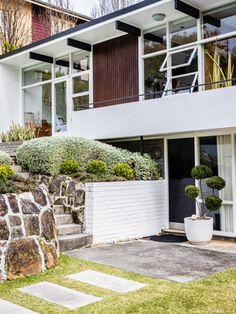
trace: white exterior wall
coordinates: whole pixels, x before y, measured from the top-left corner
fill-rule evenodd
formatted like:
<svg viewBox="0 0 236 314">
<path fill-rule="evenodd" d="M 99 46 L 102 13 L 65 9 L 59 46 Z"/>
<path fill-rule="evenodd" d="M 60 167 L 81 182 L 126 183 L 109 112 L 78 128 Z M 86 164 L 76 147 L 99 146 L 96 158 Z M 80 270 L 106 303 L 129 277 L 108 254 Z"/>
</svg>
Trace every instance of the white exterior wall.
<svg viewBox="0 0 236 314">
<path fill-rule="evenodd" d="M 122 182 L 100 183 L 90 183 L 86 184 L 86 200 L 85 204 L 86 210 L 86 232 L 93 234 L 93 243 L 103 243 L 121 240 L 132 239 L 153 235 L 159 233 L 161 229 L 166 227 L 167 215 L 166 198 L 167 194 L 166 183 L 165 179 L 158 181 L 134 181 Z"/>
<path fill-rule="evenodd" d="M 162 98 L 130 103 L 95 109 L 80 111 L 72 113 L 72 134 L 78 136 L 89 138 L 103 139 L 110 138 L 118 138 L 145 135 L 169 134 L 226 128 L 236 127 L 236 108 L 235 104 L 236 94 L 236 87 L 231 87 L 227 88 L 217 89 L 188 94 L 182 94 L 170 96 Z"/>
<path fill-rule="evenodd" d="M 0 132 L 5 131 L 9 128 L 13 121 L 16 123 L 22 123 L 21 96 L 20 87 L 21 81 L 20 76 L 21 78 L 21 72 L 19 68 L 12 67 L 0 64 Z"/>
</svg>

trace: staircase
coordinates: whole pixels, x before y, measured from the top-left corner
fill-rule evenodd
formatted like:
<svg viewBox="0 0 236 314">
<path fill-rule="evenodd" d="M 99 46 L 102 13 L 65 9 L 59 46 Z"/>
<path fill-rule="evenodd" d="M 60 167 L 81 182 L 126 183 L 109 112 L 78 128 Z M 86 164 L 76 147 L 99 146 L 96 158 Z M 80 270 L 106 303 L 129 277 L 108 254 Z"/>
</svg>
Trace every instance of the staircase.
<svg viewBox="0 0 236 314">
<path fill-rule="evenodd" d="M 28 180 L 30 176 L 31 175 L 27 172 L 23 172 L 22 169 L 22 167 L 17 165 L 12 165 L 11 167 L 13 171 L 14 171 L 17 176 L 25 180 Z"/>
<path fill-rule="evenodd" d="M 92 236 L 91 234 L 83 233 L 82 226 L 77 224 L 73 223 L 73 219 L 71 214 L 69 213 L 65 213 L 64 210 L 64 205 L 53 205 L 55 217 L 57 227 L 59 246 L 61 252 L 63 252 L 80 248 L 86 246 L 90 246 L 92 243 Z"/>
</svg>

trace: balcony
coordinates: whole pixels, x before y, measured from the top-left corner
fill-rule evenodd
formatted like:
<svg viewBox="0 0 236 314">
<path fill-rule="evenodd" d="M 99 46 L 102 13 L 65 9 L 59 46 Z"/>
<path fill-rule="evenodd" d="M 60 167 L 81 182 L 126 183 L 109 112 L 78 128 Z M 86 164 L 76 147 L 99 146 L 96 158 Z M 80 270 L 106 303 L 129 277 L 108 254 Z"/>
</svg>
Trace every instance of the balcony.
<svg viewBox="0 0 236 314">
<path fill-rule="evenodd" d="M 72 134 L 77 136 L 100 139 L 116 138 L 120 138 L 144 135 L 159 135 L 188 132 L 198 132 L 198 131 L 236 127 L 236 108 L 235 104 L 236 94 L 236 86 L 214 89 L 190 93 L 177 93 L 158 98 L 147 100 L 143 100 L 101 108 L 72 112 Z"/>
</svg>

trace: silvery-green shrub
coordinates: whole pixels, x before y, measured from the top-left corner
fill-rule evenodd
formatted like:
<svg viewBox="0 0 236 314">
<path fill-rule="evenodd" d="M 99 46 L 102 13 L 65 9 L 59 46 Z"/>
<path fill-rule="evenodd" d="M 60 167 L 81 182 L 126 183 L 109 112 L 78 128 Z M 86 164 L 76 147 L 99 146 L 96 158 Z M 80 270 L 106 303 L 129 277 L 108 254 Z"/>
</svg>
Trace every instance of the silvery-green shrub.
<svg viewBox="0 0 236 314">
<path fill-rule="evenodd" d="M 76 137 L 46 137 L 44 138 L 33 139 L 22 144 L 17 151 L 17 162 L 22 166 L 31 172 L 49 174 L 59 174 L 62 162 L 66 160 L 75 160 L 80 163 L 82 170 L 86 170 L 86 164 L 92 160 L 101 160 L 105 162 L 109 173 L 112 174 L 113 167 L 118 163 L 126 163 L 134 168 L 134 175 L 135 179 L 150 180 L 159 178 L 159 172 L 156 162 L 151 159 L 149 155 L 142 156 L 138 153 L 132 153 L 126 150 L 114 147 L 110 145 L 97 141 Z"/>
<path fill-rule="evenodd" d="M 9 155 L 5 152 L 4 151 L 0 151 L 0 164 L 5 164 L 10 165 L 11 163 L 11 159 Z"/>
</svg>

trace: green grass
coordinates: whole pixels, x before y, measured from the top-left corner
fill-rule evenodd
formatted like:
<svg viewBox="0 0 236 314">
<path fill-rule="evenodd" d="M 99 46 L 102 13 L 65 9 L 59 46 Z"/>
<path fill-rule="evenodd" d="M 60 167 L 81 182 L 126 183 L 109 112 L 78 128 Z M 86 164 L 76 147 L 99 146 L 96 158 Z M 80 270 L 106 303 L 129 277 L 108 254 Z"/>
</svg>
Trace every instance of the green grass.
<svg viewBox="0 0 236 314">
<path fill-rule="evenodd" d="M 236 269 L 231 269 L 223 273 L 216 274 L 188 284 L 181 284 L 168 281 L 155 279 L 123 271 L 106 266 L 79 260 L 71 257 L 61 256 L 60 266 L 50 271 L 28 278 L 0 284 L 0 298 L 7 300 L 42 314 L 56 314 L 77 313 L 90 314 L 94 313 L 98 314 L 113 314 L 134 313 L 147 314 L 168 313 L 172 314 L 176 313 L 213 314 L 217 313 L 228 314 L 232 314 L 236 313 Z M 47 281 L 71 288 L 103 298 L 101 301 L 74 311 L 67 310 L 63 307 L 54 305 L 37 298 L 20 292 L 17 288 L 36 283 L 42 281 Z M 148 284 L 146 287 L 135 292 L 124 294 L 113 292 L 83 283 L 77 282 L 63 278 L 67 275 L 88 269 L 95 270 Z"/>
</svg>

